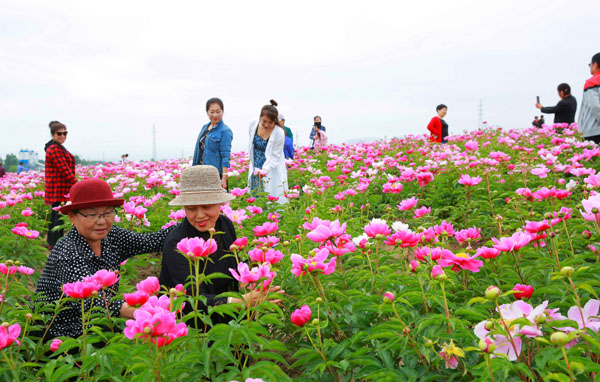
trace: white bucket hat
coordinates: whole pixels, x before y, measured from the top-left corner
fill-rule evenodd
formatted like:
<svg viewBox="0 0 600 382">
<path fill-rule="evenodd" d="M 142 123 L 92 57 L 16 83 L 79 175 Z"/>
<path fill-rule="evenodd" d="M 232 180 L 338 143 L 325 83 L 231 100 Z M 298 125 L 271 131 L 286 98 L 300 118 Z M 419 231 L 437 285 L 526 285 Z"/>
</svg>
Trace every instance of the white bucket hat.
<svg viewBox="0 0 600 382">
<path fill-rule="evenodd" d="M 180 194 L 173 200 L 168 205 L 175 206 L 204 205 L 211 204 L 226 203 L 236 198 L 227 192 L 222 188 L 219 173 L 216 167 L 208 165 L 200 165 L 186 168 L 182 171 L 180 179 Z"/>
</svg>

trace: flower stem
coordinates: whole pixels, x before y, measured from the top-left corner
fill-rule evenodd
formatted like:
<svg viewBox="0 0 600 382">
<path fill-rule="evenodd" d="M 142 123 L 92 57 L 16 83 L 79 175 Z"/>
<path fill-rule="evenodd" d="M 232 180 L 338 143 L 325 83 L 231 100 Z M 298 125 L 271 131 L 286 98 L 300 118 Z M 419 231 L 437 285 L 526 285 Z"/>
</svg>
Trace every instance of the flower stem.
<svg viewBox="0 0 600 382">
<path fill-rule="evenodd" d="M 577 306 L 580 314 L 582 325 L 584 330 L 586 329 L 585 320 L 584 316 L 582 311 L 581 304 L 576 288 L 570 276 L 568 279 L 571 285 L 576 298 Z"/>
<path fill-rule="evenodd" d="M 443 296 L 445 313 L 446 317 L 448 320 L 448 328 L 447 330 L 448 334 L 451 334 L 451 327 L 449 310 L 448 308 L 444 282 L 442 282 L 440 283 Z"/>
<path fill-rule="evenodd" d="M 571 381 L 572 382 L 574 382 L 574 379 L 572 371 L 570 365 L 565 348 L 564 347 L 561 347 L 561 348 L 565 361 L 569 374 Z"/>
<path fill-rule="evenodd" d="M 525 284 L 526 284 L 521 274 L 518 262 L 517 260 L 515 251 L 511 251 L 512 255 L 513 255 L 513 259 L 514 259 L 517 272 L 520 278 L 522 283 Z"/>
<path fill-rule="evenodd" d="M 426 316 L 428 316 L 428 305 L 427 303 L 423 285 L 422 281 L 419 275 L 417 276 L 419 283 L 420 287 L 423 301 L 423 303 L 425 310 Z"/>
<path fill-rule="evenodd" d="M 493 375 L 493 373 L 491 367 L 491 363 L 490 356 L 491 355 L 487 354 L 485 356 L 487 362 L 488 368 L 490 374 L 491 380 L 493 382 L 495 382 Z"/>
</svg>

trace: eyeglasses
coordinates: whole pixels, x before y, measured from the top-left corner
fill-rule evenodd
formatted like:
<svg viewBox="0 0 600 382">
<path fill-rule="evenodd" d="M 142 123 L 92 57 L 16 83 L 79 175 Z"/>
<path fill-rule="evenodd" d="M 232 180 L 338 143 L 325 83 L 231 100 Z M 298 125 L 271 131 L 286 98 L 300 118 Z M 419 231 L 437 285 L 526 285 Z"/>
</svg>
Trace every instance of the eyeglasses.
<svg viewBox="0 0 600 382">
<path fill-rule="evenodd" d="M 107 220 L 113 219 L 117 212 L 113 209 L 112 211 L 106 212 L 102 214 L 85 214 L 79 211 L 75 212 L 80 215 L 86 219 L 86 220 L 91 221 L 98 222 L 101 218 L 105 218 Z"/>
<path fill-rule="evenodd" d="M 56 132 L 55 134 L 60 137 L 60 136 L 64 136 L 66 137 L 68 133 L 68 131 L 63 131 L 65 132 Z"/>
</svg>

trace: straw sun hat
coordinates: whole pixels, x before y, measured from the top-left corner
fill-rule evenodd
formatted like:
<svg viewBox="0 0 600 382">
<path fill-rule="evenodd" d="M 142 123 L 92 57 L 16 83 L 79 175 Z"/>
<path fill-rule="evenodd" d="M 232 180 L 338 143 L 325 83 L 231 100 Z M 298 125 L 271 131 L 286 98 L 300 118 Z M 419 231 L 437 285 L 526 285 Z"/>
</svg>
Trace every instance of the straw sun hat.
<svg viewBox="0 0 600 382">
<path fill-rule="evenodd" d="M 180 194 L 168 204 L 172 206 L 183 206 L 200 205 L 224 203 L 228 202 L 236 198 L 222 189 L 219 173 L 216 167 L 207 165 L 200 165 L 186 168 L 182 171 L 180 179 Z"/>
</svg>

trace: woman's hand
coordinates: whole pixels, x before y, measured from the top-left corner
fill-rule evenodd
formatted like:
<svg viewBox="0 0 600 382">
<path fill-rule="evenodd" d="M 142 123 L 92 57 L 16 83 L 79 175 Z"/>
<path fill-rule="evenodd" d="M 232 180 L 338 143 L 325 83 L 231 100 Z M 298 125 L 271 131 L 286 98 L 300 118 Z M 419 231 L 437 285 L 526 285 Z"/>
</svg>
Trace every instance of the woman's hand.
<svg viewBox="0 0 600 382">
<path fill-rule="evenodd" d="M 123 318 L 134 319 L 134 313 L 136 310 L 136 308 L 130 306 L 126 303 L 123 303 L 122 307 L 121 305 L 120 316 Z"/>
<path fill-rule="evenodd" d="M 243 302 L 248 308 L 259 305 L 261 303 L 266 300 L 275 304 L 281 304 L 282 300 L 277 296 L 273 296 L 267 297 L 269 293 L 276 293 L 280 295 L 284 294 L 286 292 L 279 286 L 273 286 L 263 291 L 259 290 L 255 290 L 246 294 L 242 295 L 243 301 L 239 299 L 235 298 L 230 298 L 230 303 L 239 303 Z"/>
<path fill-rule="evenodd" d="M 224 174 L 222 178 L 222 188 L 225 190 L 227 190 L 227 175 Z"/>
</svg>

